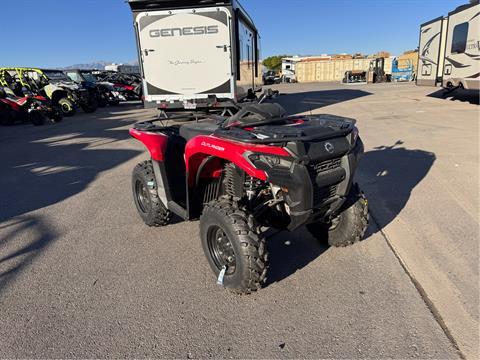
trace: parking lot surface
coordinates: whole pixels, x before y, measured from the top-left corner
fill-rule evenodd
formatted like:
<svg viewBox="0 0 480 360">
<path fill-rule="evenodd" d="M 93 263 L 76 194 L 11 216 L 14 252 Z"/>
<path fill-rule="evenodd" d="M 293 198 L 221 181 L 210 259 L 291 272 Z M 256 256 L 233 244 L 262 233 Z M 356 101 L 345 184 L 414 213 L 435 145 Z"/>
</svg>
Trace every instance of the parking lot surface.
<svg viewBox="0 0 480 360">
<path fill-rule="evenodd" d="M 437 90 L 406 84 L 383 84 L 348 86 L 337 84 L 279 84 L 282 95 L 276 99 L 291 113 L 329 113 L 356 118 L 366 149 L 357 178 L 369 200 L 372 220 L 365 240 L 348 248 L 328 248 L 319 244 L 303 228 L 293 233 L 281 232 L 269 238 L 271 270 L 267 286 L 249 297 L 233 295 L 218 286 L 205 259 L 198 236 L 198 222 L 181 222 L 162 228 L 148 228 L 140 221 L 132 200 L 130 178 L 134 165 L 148 157 L 142 145 L 129 137 L 127 129 L 137 121 L 154 118 L 156 112 L 131 103 L 65 119 L 62 123 L 41 127 L 26 125 L 0 128 L 0 357 L 57 357 L 264 358 L 478 358 L 478 147 L 479 143 L 478 106 L 466 101 L 429 96 Z"/>
</svg>

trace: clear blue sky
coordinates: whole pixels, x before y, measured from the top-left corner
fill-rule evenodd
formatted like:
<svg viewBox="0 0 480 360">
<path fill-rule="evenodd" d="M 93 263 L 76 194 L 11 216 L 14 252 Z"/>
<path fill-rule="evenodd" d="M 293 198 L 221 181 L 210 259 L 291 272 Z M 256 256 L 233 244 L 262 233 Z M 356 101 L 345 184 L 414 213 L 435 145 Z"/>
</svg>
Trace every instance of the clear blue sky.
<svg viewBox="0 0 480 360">
<path fill-rule="evenodd" d="M 383 49 L 398 55 L 405 50 L 417 48 L 418 42 L 418 30 L 421 23 L 447 13 L 469 0 L 277 0 L 242 0 L 242 4 L 254 19 L 262 35 L 263 57 L 278 54 L 311 54 L 351 52 L 373 53 Z M 55 67 L 103 60 L 119 62 L 128 62 L 136 59 L 136 51 L 129 6 L 122 0 L 1 0 L 3 38 L 0 47 L 0 66 L 26 66 Z"/>
</svg>

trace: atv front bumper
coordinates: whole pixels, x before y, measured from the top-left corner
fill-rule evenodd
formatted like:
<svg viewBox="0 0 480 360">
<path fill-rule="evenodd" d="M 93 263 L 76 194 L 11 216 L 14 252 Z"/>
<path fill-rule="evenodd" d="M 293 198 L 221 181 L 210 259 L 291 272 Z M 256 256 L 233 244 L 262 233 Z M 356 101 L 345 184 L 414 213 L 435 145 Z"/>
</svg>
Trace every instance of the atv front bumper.
<svg viewBox="0 0 480 360">
<path fill-rule="evenodd" d="M 282 188 L 286 204 L 288 208 L 290 219 L 287 229 L 291 231 L 305 224 L 322 220 L 326 221 L 340 209 L 352 185 L 352 178 L 364 149 L 362 141 L 358 138 L 354 146 L 348 152 L 341 154 L 331 154 L 331 156 L 311 158 L 306 157 L 293 161 L 290 168 L 275 166 L 265 170 L 268 176 L 268 181 Z M 344 146 L 345 138 L 337 139 L 327 141 L 336 148 Z M 320 142 L 321 147 L 325 145 Z"/>
</svg>

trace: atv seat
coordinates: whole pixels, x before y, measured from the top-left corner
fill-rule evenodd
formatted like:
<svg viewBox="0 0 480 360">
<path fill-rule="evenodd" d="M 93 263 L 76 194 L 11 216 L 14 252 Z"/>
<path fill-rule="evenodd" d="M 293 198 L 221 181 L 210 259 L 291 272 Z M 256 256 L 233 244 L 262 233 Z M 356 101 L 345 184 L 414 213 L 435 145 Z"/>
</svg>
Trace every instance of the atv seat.
<svg viewBox="0 0 480 360">
<path fill-rule="evenodd" d="M 200 135 L 211 135 L 217 130 L 219 126 L 215 120 L 204 120 L 206 121 L 196 122 L 185 124 L 180 127 L 179 132 L 180 136 L 184 138 L 187 142 L 194 137 Z"/>
</svg>

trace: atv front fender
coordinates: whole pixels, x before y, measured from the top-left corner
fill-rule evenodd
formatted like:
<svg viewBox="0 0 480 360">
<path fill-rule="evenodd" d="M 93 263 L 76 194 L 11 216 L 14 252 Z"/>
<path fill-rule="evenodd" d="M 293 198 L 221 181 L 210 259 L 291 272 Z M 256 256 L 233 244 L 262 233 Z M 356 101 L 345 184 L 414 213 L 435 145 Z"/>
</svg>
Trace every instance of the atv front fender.
<svg viewBox="0 0 480 360">
<path fill-rule="evenodd" d="M 211 135 L 207 136 L 200 135 L 193 138 L 187 142 L 185 149 L 185 159 L 186 171 L 188 175 L 188 182 L 189 186 L 194 186 L 198 169 L 205 158 L 209 156 L 214 156 L 231 162 L 243 170 L 249 175 L 260 180 L 267 180 L 267 175 L 264 170 L 256 168 L 244 155 L 246 152 L 261 153 L 286 157 L 290 155 L 286 150 L 281 147 L 265 145 L 256 145 L 231 141 L 219 138 Z"/>
</svg>

